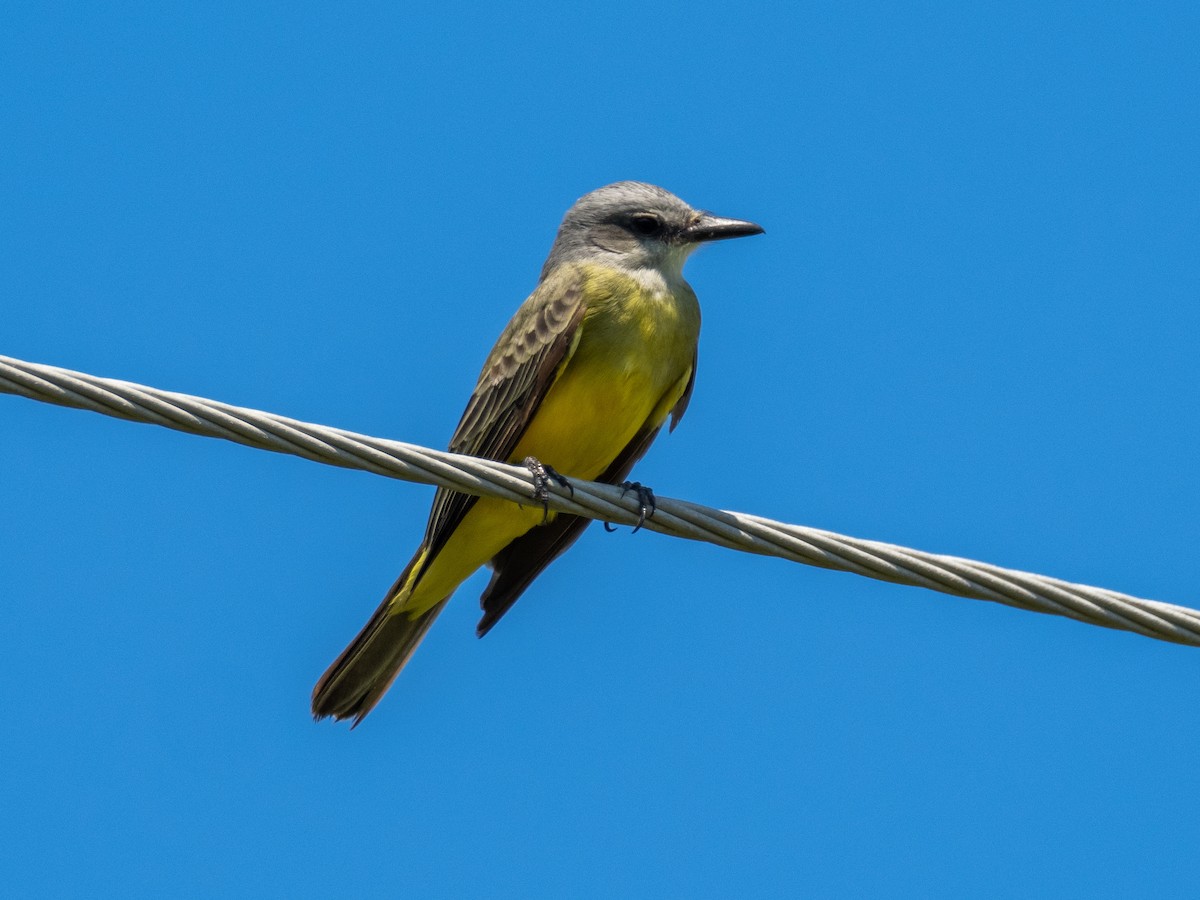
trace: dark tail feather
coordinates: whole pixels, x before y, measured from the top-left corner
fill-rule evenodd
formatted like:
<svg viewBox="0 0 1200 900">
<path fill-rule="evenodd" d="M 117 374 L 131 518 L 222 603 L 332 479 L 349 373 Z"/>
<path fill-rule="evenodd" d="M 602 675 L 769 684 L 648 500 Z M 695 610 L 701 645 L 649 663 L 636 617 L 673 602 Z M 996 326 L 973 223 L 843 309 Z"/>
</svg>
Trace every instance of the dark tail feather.
<svg viewBox="0 0 1200 900">
<path fill-rule="evenodd" d="M 312 697 L 312 711 L 316 720 L 330 716 L 339 720 L 354 717 L 354 727 L 368 714 L 388 689 L 418 645 L 447 601 L 442 600 L 430 609 L 411 618 L 406 613 L 393 611 L 392 598 L 403 588 L 414 565 L 423 560 L 421 551 L 409 565 L 366 625 L 323 675 L 315 686 Z"/>
<path fill-rule="evenodd" d="M 480 603 L 483 613 L 476 630 L 477 637 L 483 637 L 511 607 L 530 584 L 549 564 L 573 544 L 592 521 L 587 518 L 561 514 L 550 522 L 536 527 L 514 540 L 495 556 L 491 562 L 494 572 L 481 597 Z"/>
</svg>

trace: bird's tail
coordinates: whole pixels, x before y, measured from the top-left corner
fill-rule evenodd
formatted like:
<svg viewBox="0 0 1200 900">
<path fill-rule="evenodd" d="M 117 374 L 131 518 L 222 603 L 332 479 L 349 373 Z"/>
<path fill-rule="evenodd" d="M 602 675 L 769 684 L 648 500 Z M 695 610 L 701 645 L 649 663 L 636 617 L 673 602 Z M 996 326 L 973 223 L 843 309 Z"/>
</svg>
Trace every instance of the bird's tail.
<svg viewBox="0 0 1200 900">
<path fill-rule="evenodd" d="M 312 713 L 318 719 L 331 716 L 339 720 L 353 717 L 355 726 L 367 715 L 388 689 L 418 645 L 448 599 L 443 599 L 427 610 L 411 616 L 403 610 L 403 595 L 411 593 L 427 562 L 428 551 L 422 547 L 407 566 L 366 625 L 323 675 L 315 686 L 312 697 Z"/>
</svg>

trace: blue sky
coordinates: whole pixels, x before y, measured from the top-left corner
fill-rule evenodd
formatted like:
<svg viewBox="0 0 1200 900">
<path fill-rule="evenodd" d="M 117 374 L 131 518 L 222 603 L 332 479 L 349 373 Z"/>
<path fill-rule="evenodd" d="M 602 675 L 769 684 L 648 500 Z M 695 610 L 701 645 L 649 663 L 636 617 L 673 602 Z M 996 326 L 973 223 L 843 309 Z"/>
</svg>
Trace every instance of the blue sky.
<svg viewBox="0 0 1200 900">
<path fill-rule="evenodd" d="M 686 270 L 705 310 L 699 378 L 687 419 L 636 470 L 660 493 L 1197 606 L 1200 281 L 1200 15 L 1193 4 L 616 4 L 591 9 L 474 5 L 16 4 L 0 22 L 0 352 L 436 447 L 445 445 L 493 338 L 533 285 L 562 213 L 579 194 L 623 177 L 658 182 L 699 206 L 762 223 L 766 236 L 702 249 Z M 483 574 L 466 584 L 380 707 L 356 732 L 308 718 L 311 684 L 365 620 L 420 538 L 432 490 L 11 397 L 0 397 L 0 692 L 8 712 L 0 726 L 0 876 L 15 896 L 572 897 L 1190 895 L 1200 826 L 1198 652 L 1122 633 L 640 533 L 590 531 L 482 642 L 472 636 Z"/>
</svg>

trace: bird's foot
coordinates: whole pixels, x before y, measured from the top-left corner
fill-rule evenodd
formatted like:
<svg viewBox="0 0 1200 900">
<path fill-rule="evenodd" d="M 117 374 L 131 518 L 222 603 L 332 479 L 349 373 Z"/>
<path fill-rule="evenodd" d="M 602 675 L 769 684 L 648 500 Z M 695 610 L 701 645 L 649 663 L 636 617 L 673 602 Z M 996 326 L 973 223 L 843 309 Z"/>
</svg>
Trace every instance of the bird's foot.
<svg viewBox="0 0 1200 900">
<path fill-rule="evenodd" d="M 548 518 L 548 503 L 549 495 L 548 486 L 552 483 L 568 490 L 571 497 L 574 497 L 574 488 L 567 479 L 551 467 L 543 463 L 533 456 L 528 456 L 523 461 L 524 466 L 530 471 L 533 479 L 533 499 L 543 505 L 544 521 Z"/>
<path fill-rule="evenodd" d="M 625 481 L 620 486 L 622 490 L 622 498 L 626 493 L 635 492 L 639 502 L 639 516 L 637 524 L 631 533 L 635 533 L 642 528 L 647 519 L 651 518 L 656 510 L 656 499 L 652 490 L 638 482 Z M 612 532 L 617 530 L 605 521 L 604 525 L 605 531 Z"/>
</svg>

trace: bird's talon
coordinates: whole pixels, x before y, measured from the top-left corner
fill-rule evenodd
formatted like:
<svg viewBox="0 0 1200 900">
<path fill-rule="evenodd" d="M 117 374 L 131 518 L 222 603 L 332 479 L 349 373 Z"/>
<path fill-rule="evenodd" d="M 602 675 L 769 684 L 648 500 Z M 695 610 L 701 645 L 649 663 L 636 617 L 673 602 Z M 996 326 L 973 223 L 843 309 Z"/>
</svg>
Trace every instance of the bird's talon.
<svg viewBox="0 0 1200 900">
<path fill-rule="evenodd" d="M 568 490 L 570 497 L 574 497 L 574 489 L 569 480 L 548 465 L 544 464 L 531 455 L 522 460 L 524 465 L 530 472 L 533 479 L 533 499 L 543 505 L 544 521 L 548 519 L 548 507 L 549 491 L 547 486 L 552 483 Z"/>
<path fill-rule="evenodd" d="M 642 528 L 647 519 L 651 518 L 656 510 L 656 499 L 652 490 L 638 482 L 625 481 L 621 484 L 622 490 L 622 496 L 631 491 L 635 493 L 639 502 L 639 520 L 631 533 L 635 533 Z"/>
</svg>

